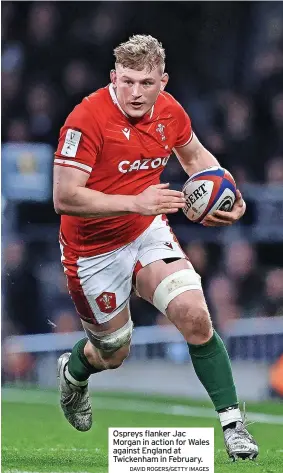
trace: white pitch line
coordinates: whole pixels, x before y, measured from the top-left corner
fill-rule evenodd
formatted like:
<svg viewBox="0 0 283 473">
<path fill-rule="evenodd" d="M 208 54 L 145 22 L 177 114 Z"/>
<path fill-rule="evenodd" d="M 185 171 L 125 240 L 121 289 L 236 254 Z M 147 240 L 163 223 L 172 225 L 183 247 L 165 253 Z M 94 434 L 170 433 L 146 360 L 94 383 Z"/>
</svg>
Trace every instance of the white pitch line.
<svg viewBox="0 0 283 473">
<path fill-rule="evenodd" d="M 101 453 L 102 451 L 103 450 L 97 448 L 91 449 L 71 448 L 62 448 L 58 447 L 54 448 L 43 447 L 41 448 L 33 448 L 32 450 L 36 452 L 61 452 L 68 453 L 75 452 L 73 453 L 80 452 L 84 452 Z M 2 446 L 2 451 L 7 451 L 20 452 L 23 450 L 16 447 L 8 446 Z"/>
<path fill-rule="evenodd" d="M 41 472 L 37 471 L 31 471 L 15 470 L 4 470 L 3 473 L 42 473 L 42 470 Z M 54 471 L 50 471 L 47 473 L 62 473 L 62 471 L 58 472 Z M 80 471 L 80 473 L 90 473 L 87 471 Z M 79 472 L 75 472 L 70 471 L 70 472 L 67 473 L 77 473 Z"/>
<path fill-rule="evenodd" d="M 213 409 L 202 407 L 196 407 L 178 404 L 173 404 L 143 400 L 125 399 L 118 399 L 107 394 L 105 397 L 97 396 L 97 398 L 94 393 L 93 404 L 94 410 L 110 410 L 132 412 L 139 412 L 170 415 L 173 416 L 210 418 L 217 418 L 217 414 Z M 13 402 L 31 404 L 38 404 L 53 405 L 58 403 L 59 398 L 58 394 L 54 392 L 30 390 L 19 390 L 11 388 L 2 388 L 2 400 L 8 402 Z M 248 412 L 248 420 L 255 422 L 267 424 L 276 424 L 283 425 L 283 416 L 262 413 Z"/>
</svg>

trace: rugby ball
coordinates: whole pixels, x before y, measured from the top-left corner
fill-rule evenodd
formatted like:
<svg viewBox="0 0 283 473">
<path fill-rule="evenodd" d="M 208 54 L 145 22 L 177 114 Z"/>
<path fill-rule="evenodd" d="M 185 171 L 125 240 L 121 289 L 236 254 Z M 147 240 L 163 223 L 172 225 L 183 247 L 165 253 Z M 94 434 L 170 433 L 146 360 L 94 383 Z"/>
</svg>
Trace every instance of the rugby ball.
<svg viewBox="0 0 283 473">
<path fill-rule="evenodd" d="M 183 211 L 188 219 L 196 223 L 201 223 L 205 216 L 209 214 L 213 214 L 216 210 L 220 210 L 230 212 L 235 201 L 236 193 L 236 184 L 231 174 L 225 169 L 221 167 L 215 166 L 194 174 L 188 179 L 184 185 L 182 190 L 184 193 L 186 201 L 186 205 Z"/>
</svg>

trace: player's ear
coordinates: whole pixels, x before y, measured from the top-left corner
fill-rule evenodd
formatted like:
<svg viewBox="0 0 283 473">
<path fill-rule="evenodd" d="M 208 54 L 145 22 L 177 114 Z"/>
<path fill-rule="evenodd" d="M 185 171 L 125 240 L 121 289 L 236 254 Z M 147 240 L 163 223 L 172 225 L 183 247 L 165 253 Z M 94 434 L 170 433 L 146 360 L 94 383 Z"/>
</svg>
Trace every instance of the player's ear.
<svg viewBox="0 0 283 473">
<path fill-rule="evenodd" d="M 161 80 L 161 84 L 160 89 L 162 91 L 164 90 L 169 80 L 169 75 L 166 73 L 165 72 L 162 76 Z"/>
<path fill-rule="evenodd" d="M 113 68 L 110 72 L 110 76 L 111 84 L 112 82 L 115 86 L 116 85 L 117 77 L 116 70 L 114 69 Z"/>
</svg>

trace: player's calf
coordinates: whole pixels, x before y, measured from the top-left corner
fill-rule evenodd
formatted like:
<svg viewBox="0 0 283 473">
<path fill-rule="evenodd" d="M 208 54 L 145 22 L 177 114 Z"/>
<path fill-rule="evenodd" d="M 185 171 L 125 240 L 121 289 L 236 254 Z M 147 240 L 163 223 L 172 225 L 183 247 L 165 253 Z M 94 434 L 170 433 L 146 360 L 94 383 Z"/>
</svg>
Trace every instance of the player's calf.
<svg viewBox="0 0 283 473">
<path fill-rule="evenodd" d="M 235 456 L 255 456 L 257 447 L 254 441 L 249 435 L 244 427 L 241 429 L 241 414 L 238 406 L 238 402 L 229 358 L 223 342 L 217 333 L 213 332 L 212 325 L 204 297 L 201 291 L 187 291 L 176 297 L 169 305 L 167 311 L 168 316 L 184 336 L 188 344 L 192 362 L 197 375 L 210 397 L 219 415 L 220 420 L 224 433 L 225 442 L 228 453 L 231 457 Z M 239 447 L 241 440 L 243 445 L 242 450 Z"/>
<path fill-rule="evenodd" d="M 73 348 L 72 353 L 66 353 L 61 356 L 58 361 L 58 373 L 60 393 L 60 404 L 66 418 L 72 426 L 78 430 L 83 431 L 90 430 L 92 423 L 92 412 L 88 390 L 88 379 L 91 374 L 97 373 L 107 369 L 113 369 L 119 367 L 128 355 L 133 325 L 130 319 L 124 326 L 110 333 L 102 332 L 96 332 L 88 327 L 84 327 L 88 337 L 79 341 Z"/>
<path fill-rule="evenodd" d="M 114 369 L 119 367 L 128 355 L 133 327 L 132 321 L 129 319 L 122 327 L 110 333 L 95 331 L 95 325 L 92 329 L 88 324 L 84 326 L 88 338 L 78 342 L 73 349 L 66 370 L 66 374 L 69 380 L 73 379 L 77 381 L 86 381 L 90 375 L 108 369 Z"/>
</svg>

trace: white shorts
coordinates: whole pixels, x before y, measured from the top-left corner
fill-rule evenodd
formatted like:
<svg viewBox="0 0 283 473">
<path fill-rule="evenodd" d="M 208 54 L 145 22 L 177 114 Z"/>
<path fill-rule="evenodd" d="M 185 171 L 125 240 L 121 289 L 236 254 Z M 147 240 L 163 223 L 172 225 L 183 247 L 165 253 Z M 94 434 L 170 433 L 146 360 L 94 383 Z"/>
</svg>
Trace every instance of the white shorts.
<svg viewBox="0 0 283 473">
<path fill-rule="evenodd" d="M 129 304 L 129 300 L 137 272 L 143 267 L 155 261 L 167 258 L 187 258 L 165 218 L 159 215 L 153 221 L 149 227 L 134 241 L 113 251 L 92 257 L 70 257 L 69 250 L 64 252 L 64 248 L 61 244 L 62 262 L 67 278 L 69 291 L 81 319 L 93 324 L 101 324 L 110 320 Z"/>
</svg>

